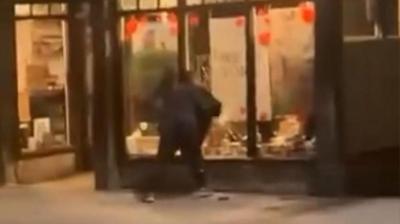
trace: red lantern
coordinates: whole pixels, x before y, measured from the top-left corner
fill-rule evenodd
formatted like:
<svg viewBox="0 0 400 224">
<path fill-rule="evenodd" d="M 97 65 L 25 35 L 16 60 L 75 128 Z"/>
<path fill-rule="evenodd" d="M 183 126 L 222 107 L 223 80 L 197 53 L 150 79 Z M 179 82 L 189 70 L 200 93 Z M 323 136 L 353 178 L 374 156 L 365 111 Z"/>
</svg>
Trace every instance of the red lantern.
<svg viewBox="0 0 400 224">
<path fill-rule="evenodd" d="M 236 19 L 235 23 L 237 27 L 242 27 L 244 25 L 245 21 L 245 20 L 244 16 L 240 16 L 237 18 Z"/>
<path fill-rule="evenodd" d="M 194 14 L 190 14 L 189 17 L 189 25 L 192 26 L 198 26 L 200 22 L 200 20 L 198 16 L 199 15 L 192 13 Z"/>
<path fill-rule="evenodd" d="M 131 17 L 126 23 L 125 28 L 125 34 L 127 38 L 130 38 L 132 34 L 133 35 L 136 32 L 138 25 L 137 21 L 135 17 Z"/>
<path fill-rule="evenodd" d="M 271 40 L 271 33 L 267 31 L 263 31 L 265 32 L 261 32 L 258 36 L 258 40 L 260 44 L 266 46 L 270 44 Z"/>
<path fill-rule="evenodd" d="M 304 2 L 299 5 L 299 6 L 301 18 L 302 18 L 304 22 L 309 23 L 313 23 L 315 20 L 315 11 L 313 3 L 309 2 Z"/>
</svg>

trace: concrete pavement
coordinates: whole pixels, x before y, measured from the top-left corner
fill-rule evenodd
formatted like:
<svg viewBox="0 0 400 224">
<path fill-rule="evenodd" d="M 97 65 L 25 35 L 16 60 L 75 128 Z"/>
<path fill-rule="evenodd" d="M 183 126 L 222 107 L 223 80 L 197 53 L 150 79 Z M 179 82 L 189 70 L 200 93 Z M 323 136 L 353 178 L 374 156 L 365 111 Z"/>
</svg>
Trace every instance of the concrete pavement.
<svg viewBox="0 0 400 224">
<path fill-rule="evenodd" d="M 218 201 L 216 197 L 201 199 L 188 195 L 163 196 L 154 204 L 144 204 L 138 201 L 132 193 L 127 191 L 108 193 L 93 191 L 91 175 L 83 175 L 55 182 L 26 186 L 8 186 L 0 189 L 0 224 L 133 224 L 248 224 L 334 224 L 395 224 L 400 223 L 400 199 L 396 198 L 358 199 L 326 199 L 297 196 L 275 196 L 256 194 L 231 194 L 231 199 L 227 201 Z"/>
</svg>

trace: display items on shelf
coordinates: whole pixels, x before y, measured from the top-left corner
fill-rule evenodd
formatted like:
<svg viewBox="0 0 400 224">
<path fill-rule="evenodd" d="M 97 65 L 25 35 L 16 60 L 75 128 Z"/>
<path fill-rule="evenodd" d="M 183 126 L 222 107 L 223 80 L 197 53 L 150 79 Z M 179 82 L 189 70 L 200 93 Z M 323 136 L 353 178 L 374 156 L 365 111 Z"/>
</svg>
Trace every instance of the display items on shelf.
<svg viewBox="0 0 400 224">
<path fill-rule="evenodd" d="M 275 120 L 277 128 L 274 132 L 272 137 L 268 141 L 259 144 L 261 151 L 261 156 L 272 156 L 285 157 L 287 158 L 293 156 L 309 156 L 313 154 L 314 146 L 315 142 L 315 138 L 307 139 L 304 129 L 304 125 L 299 121 L 298 116 L 291 114 L 292 115 L 277 116 Z"/>
<path fill-rule="evenodd" d="M 18 103 L 20 127 L 20 146 L 22 154 L 27 153 L 45 151 L 51 149 L 67 147 L 68 143 L 67 89 L 66 74 L 67 76 L 66 26 L 65 21 L 58 19 L 30 19 L 16 21 L 17 65 L 18 89 Z"/>
</svg>

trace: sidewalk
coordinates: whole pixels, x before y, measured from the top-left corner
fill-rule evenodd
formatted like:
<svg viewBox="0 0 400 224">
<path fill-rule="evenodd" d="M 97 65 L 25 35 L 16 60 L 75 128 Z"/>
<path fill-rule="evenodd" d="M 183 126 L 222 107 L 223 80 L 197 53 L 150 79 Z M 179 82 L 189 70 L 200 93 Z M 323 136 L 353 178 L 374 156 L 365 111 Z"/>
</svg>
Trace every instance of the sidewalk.
<svg viewBox="0 0 400 224">
<path fill-rule="evenodd" d="M 218 201 L 216 197 L 204 199 L 198 199 L 188 195 L 162 197 L 154 204 L 144 204 L 140 202 L 129 192 L 107 193 L 93 191 L 91 184 L 92 180 L 90 176 L 80 176 L 65 180 L 31 186 L 11 186 L 0 189 L 0 224 L 7 224 L 133 224 L 261 224 L 265 223 L 272 224 L 391 224 L 400 223 L 400 199 L 391 198 L 385 199 L 321 199 L 305 197 L 297 197 L 293 196 L 283 197 L 254 194 L 232 194 L 229 201 Z"/>
</svg>

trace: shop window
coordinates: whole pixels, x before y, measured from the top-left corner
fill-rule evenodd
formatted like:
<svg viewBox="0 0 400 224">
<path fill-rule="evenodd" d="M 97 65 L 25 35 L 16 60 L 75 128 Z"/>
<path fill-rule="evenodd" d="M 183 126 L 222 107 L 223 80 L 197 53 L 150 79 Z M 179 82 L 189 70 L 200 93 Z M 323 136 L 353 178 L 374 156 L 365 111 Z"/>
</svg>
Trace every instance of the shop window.
<svg viewBox="0 0 400 224">
<path fill-rule="evenodd" d="M 231 158 L 246 158 L 247 146 L 247 87 L 246 64 L 245 17 L 238 14 L 232 14 L 222 17 L 216 17 L 212 16 L 207 12 L 202 13 L 190 12 L 186 17 L 189 31 L 187 38 L 189 61 L 189 67 L 194 73 L 196 82 L 208 88 L 213 94 L 217 98 L 222 102 L 222 112 L 221 116 L 213 121 L 209 133 L 205 140 L 203 147 L 203 153 L 206 159 Z"/>
<path fill-rule="evenodd" d="M 137 0 L 119 0 L 119 8 L 122 10 L 133 10 L 137 9 Z"/>
<path fill-rule="evenodd" d="M 18 91 L 18 103 L 20 127 L 20 142 L 23 153 L 39 152 L 61 148 L 68 145 L 68 104 L 67 95 L 68 87 L 66 79 L 67 71 L 66 67 L 67 63 L 67 51 L 66 40 L 67 36 L 66 23 L 62 20 L 46 19 L 16 20 L 16 35 L 17 67 Z"/>
<path fill-rule="evenodd" d="M 256 59 L 256 87 L 258 147 L 262 156 L 282 158 L 290 157 L 307 156 L 313 153 L 314 134 L 313 129 L 313 101 L 314 35 L 315 8 L 311 2 L 303 2 L 298 7 L 288 8 L 277 8 L 259 7 L 254 10 L 255 24 L 254 28 Z"/>
<path fill-rule="evenodd" d="M 158 147 L 159 139 L 157 123 L 157 106 L 162 95 L 162 81 L 168 68 L 177 71 L 177 65 L 178 61 L 177 56 L 177 34 L 178 36 L 176 15 L 173 13 L 161 12 L 121 18 L 122 63 L 123 67 L 124 91 L 124 104 L 125 112 L 124 120 L 127 150 L 130 155 L 155 155 Z"/>
<path fill-rule="evenodd" d="M 18 16 L 29 16 L 30 14 L 30 12 L 31 8 L 29 4 L 17 4 L 14 9 L 15 11 L 15 15 Z"/>
<path fill-rule="evenodd" d="M 140 0 L 140 9 L 156 9 L 158 7 L 157 2 L 157 0 Z"/>
<path fill-rule="evenodd" d="M 32 15 L 37 16 L 45 16 L 49 14 L 49 5 L 47 4 L 33 4 L 32 7 Z"/>
</svg>

